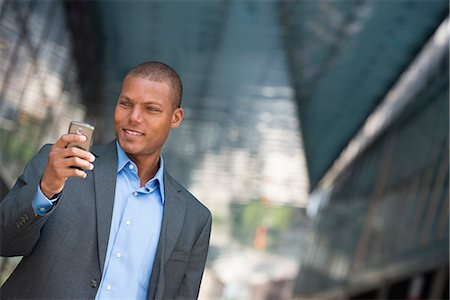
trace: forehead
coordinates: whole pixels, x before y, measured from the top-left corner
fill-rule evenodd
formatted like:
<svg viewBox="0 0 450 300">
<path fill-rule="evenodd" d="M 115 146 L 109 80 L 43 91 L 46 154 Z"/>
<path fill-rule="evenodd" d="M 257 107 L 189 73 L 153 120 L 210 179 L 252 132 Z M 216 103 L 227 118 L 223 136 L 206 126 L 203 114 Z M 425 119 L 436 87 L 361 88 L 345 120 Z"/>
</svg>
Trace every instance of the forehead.
<svg viewBox="0 0 450 300">
<path fill-rule="evenodd" d="M 151 100 L 153 101 L 157 100 L 166 102 L 171 100 L 171 93 L 170 86 L 167 82 L 163 82 L 155 81 L 148 79 L 140 77 L 132 76 L 127 76 L 124 80 L 122 84 L 121 92 L 121 96 L 125 96 L 130 99 L 136 101 L 147 101 Z"/>
</svg>

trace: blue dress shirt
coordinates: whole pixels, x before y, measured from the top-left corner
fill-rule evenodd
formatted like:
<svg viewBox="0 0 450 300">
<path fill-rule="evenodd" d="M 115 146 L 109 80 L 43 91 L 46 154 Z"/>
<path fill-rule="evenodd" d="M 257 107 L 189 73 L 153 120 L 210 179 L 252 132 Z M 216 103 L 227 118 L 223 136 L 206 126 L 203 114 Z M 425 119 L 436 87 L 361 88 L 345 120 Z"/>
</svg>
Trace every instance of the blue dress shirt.
<svg viewBox="0 0 450 300">
<path fill-rule="evenodd" d="M 163 179 L 164 165 L 161 155 L 159 168 L 155 176 L 141 188 L 136 165 L 130 159 L 117 143 L 118 165 L 113 212 L 110 232 L 102 279 L 95 300 L 112 299 L 146 299 L 161 229 L 164 204 L 164 183 Z M 49 200 L 42 193 L 39 187 L 33 202 L 33 207 L 36 213 L 42 215 L 49 211 L 54 203 L 58 198 Z"/>
</svg>

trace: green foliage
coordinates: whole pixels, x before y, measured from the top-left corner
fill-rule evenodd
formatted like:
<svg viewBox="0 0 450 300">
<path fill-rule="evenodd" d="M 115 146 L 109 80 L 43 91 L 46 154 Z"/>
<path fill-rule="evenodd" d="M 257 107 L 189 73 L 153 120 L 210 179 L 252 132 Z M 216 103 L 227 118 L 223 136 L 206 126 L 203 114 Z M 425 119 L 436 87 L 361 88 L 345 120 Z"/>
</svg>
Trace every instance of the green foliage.
<svg viewBox="0 0 450 300">
<path fill-rule="evenodd" d="M 231 203 L 230 205 L 233 222 L 232 233 L 235 238 L 244 245 L 253 246 L 253 243 L 257 229 L 260 227 L 267 229 L 267 236 L 266 238 L 269 249 L 279 241 L 282 231 L 289 229 L 293 222 L 294 214 L 294 208 L 286 206 L 274 206 L 268 205 L 258 200 L 254 200 L 247 203 Z"/>
</svg>

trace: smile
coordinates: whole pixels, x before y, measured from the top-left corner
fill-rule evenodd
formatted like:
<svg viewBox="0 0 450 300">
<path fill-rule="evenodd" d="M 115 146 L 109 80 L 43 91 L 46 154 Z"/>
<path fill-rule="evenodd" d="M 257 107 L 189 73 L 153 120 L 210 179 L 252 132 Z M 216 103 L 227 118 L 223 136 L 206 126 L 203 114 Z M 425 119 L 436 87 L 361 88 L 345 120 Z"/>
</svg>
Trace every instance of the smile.
<svg viewBox="0 0 450 300">
<path fill-rule="evenodd" d="M 142 136 L 145 134 L 141 132 L 140 132 L 127 129 L 123 129 L 124 132 L 129 135 L 136 136 Z"/>
</svg>

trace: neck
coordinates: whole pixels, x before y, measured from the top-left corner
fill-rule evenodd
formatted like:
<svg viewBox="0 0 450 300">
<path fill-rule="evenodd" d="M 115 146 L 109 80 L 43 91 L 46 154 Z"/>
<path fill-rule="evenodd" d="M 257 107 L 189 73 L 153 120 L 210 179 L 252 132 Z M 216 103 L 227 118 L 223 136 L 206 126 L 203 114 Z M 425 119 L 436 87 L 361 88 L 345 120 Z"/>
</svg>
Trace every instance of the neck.
<svg viewBox="0 0 450 300">
<path fill-rule="evenodd" d="M 149 156 L 136 156 L 128 154 L 130 158 L 136 165 L 138 169 L 138 176 L 140 180 L 140 185 L 141 187 L 145 185 L 150 179 L 154 177 L 157 172 L 159 168 L 160 153 L 158 152 L 159 153 Z"/>
</svg>

